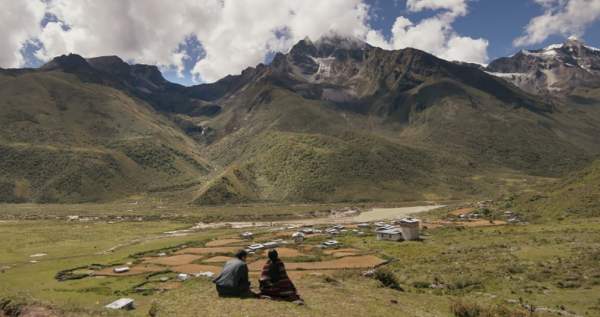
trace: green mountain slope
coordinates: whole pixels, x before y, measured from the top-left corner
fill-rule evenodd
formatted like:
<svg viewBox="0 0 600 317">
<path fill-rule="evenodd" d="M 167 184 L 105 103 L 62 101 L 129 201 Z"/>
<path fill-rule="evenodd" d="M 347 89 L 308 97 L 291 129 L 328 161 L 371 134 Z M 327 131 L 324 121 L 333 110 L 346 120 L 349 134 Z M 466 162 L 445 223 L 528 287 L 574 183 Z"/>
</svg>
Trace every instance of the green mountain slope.
<svg viewBox="0 0 600 317">
<path fill-rule="evenodd" d="M 136 194 L 160 195 L 198 204 L 220 204 L 249 202 L 388 201 L 492 197 L 528 188 L 538 180 L 563 176 L 566 172 L 583 167 L 600 154 L 600 107 L 593 102 L 585 104 L 533 95 L 472 65 L 448 62 L 416 49 L 386 51 L 358 41 L 332 37 L 313 42 L 307 39 L 299 42 L 286 54 L 277 54 L 270 65 L 261 64 L 211 84 L 185 87 L 167 82 L 154 66 L 130 65 L 113 56 L 85 59 L 76 55 L 60 56 L 38 70 L 0 70 L 0 148 L 5 158 L 0 164 L 0 201 L 74 202 L 118 199 Z"/>
<path fill-rule="evenodd" d="M 600 150 L 594 138 L 599 135 L 598 114 L 573 108 L 569 105 L 543 101 L 475 68 L 453 64 L 412 49 L 391 52 L 362 47 L 356 51 L 341 49 L 330 54 L 347 56 L 337 64 L 327 57 L 330 69 L 340 69 L 340 73 L 323 83 L 312 72 L 322 66 L 309 66 L 316 57 L 301 58 L 300 49 L 318 55 L 323 48 L 293 48 L 290 54 L 277 56 L 274 65 L 247 71 L 259 73 L 241 89 L 217 101 L 224 111 L 216 117 L 202 119 L 203 126 L 213 132 L 206 146 L 208 156 L 223 166 L 230 166 L 223 174 L 202 188 L 196 203 L 220 203 L 262 200 L 273 201 L 339 201 L 368 200 L 447 199 L 497 195 L 519 187 L 510 188 L 507 178 L 555 177 L 584 164 Z M 333 90 L 349 94 L 343 98 L 330 98 Z M 371 74 L 374 69 L 381 70 L 379 74 Z"/>
<path fill-rule="evenodd" d="M 106 86 L 83 82 L 75 76 L 58 71 L 45 72 L 0 73 L 0 149 L 2 153 L 0 163 L 0 201 L 79 202 L 83 201 L 112 200 L 154 188 L 199 181 L 209 172 L 210 165 L 197 153 L 201 151 L 195 143 L 175 126 L 142 101 L 131 97 L 121 91 Z"/>
<path fill-rule="evenodd" d="M 600 159 L 584 169 L 570 174 L 564 178 L 538 192 L 529 193 L 518 196 L 511 201 L 513 205 L 533 219 L 543 218 L 546 219 L 553 219 L 569 217 L 596 217 L 600 215 Z"/>
</svg>

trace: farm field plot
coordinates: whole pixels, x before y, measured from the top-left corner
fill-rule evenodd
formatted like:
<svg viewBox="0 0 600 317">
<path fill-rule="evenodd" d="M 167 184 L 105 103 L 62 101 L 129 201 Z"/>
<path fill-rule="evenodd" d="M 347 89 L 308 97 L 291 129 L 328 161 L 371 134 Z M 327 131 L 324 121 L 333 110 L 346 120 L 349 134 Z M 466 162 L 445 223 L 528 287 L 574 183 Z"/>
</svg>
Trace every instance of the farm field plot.
<svg viewBox="0 0 600 317">
<path fill-rule="evenodd" d="M 423 241 L 398 242 L 377 240 L 373 232 L 358 236 L 350 230 L 335 237 L 341 243 L 339 248 L 323 249 L 317 246 L 331 237 L 324 235 L 309 235 L 300 246 L 291 242 L 279 248 L 289 274 L 307 303 L 306 307 L 296 307 L 287 303 L 252 300 L 218 299 L 209 277 L 193 275 L 206 272 L 219 273 L 223 264 L 239 247 L 284 236 L 257 227 L 255 241 L 233 241 L 244 229 L 204 229 L 180 235 L 169 235 L 164 233 L 189 228 L 194 224 L 168 221 L 70 222 L 63 220 L 16 220 L 0 223 L 0 297 L 13 303 L 33 303 L 60 316 L 147 316 L 151 310 L 165 316 L 191 316 L 202 308 L 206 316 L 236 315 L 241 310 L 249 316 L 261 316 L 265 313 L 299 316 L 329 315 L 334 316 L 363 316 L 368 313 L 380 316 L 451 316 L 451 306 L 459 302 L 469 305 L 475 303 L 483 307 L 502 307 L 514 312 L 522 310 L 519 302 L 581 316 L 596 316 L 600 311 L 600 268 L 596 265 L 600 254 L 600 218 L 539 224 L 479 226 L 447 226 L 443 224 L 423 230 Z M 386 261 L 390 261 L 379 268 L 395 279 L 403 291 L 387 288 L 376 278 L 363 276 L 364 272 Z M 135 298 L 136 309 L 128 312 L 108 312 L 103 306 L 121 297 Z M 263 250 L 249 258 L 250 277 L 255 289 L 265 255 Z M 129 265 L 129 273 L 114 273 L 113 268 Z M 350 304 L 340 306 L 334 304 L 339 297 L 347 298 Z M 178 273 L 190 274 L 190 280 L 180 282 L 177 278 Z M 554 313 L 539 311 L 534 316 L 560 316 Z M 56 279 L 62 271 L 65 280 Z"/>
</svg>

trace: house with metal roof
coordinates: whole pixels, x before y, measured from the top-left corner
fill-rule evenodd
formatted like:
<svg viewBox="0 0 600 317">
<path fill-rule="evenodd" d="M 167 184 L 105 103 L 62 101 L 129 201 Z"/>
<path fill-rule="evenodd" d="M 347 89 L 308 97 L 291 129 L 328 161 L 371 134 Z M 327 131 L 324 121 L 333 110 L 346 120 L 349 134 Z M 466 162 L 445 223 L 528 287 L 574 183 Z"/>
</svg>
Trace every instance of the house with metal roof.
<svg viewBox="0 0 600 317">
<path fill-rule="evenodd" d="M 377 239 L 380 240 L 398 241 L 403 240 L 402 232 L 398 229 L 394 228 L 395 229 L 389 229 L 385 230 L 377 231 Z"/>
</svg>

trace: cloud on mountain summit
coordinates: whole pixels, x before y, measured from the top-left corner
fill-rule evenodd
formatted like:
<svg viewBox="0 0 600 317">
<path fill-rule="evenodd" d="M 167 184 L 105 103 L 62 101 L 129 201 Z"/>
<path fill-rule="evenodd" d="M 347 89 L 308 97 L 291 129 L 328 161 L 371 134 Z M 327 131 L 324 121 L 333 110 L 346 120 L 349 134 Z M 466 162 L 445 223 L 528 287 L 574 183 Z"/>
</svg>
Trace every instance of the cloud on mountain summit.
<svg viewBox="0 0 600 317">
<path fill-rule="evenodd" d="M 467 0 L 407 0 L 407 8 L 412 12 L 420 12 L 426 10 L 435 10 L 440 12 L 432 17 L 426 18 L 415 24 L 404 16 L 397 17 L 391 31 L 392 37 L 388 40 L 383 39 L 380 33 L 371 31 L 367 35 L 367 41 L 374 45 L 390 49 L 399 49 L 411 47 L 423 50 L 445 59 L 484 64 L 488 60 L 487 49 L 489 43 L 486 39 L 461 36 L 453 29 L 452 25 L 457 18 L 468 14 Z"/>
<path fill-rule="evenodd" d="M 34 56 L 40 63 L 62 54 L 75 53 L 85 56 L 117 55 L 130 62 L 158 65 L 162 70 L 201 81 L 211 82 L 230 74 L 236 74 L 245 68 L 262 62 L 275 52 L 285 52 L 296 42 L 307 36 L 314 40 L 329 33 L 360 38 L 373 45 L 388 49 L 417 48 L 446 59 L 480 63 L 488 62 L 489 40 L 480 36 L 466 35 L 456 29 L 458 21 L 470 15 L 471 0 L 410 0 L 396 1 L 393 8 L 381 12 L 382 0 L 179 0 L 175 1 L 153 0 L 138 1 L 130 0 L 0 0 L 0 67 L 19 67 L 32 64 L 30 60 Z M 515 45 L 538 43 L 553 34 L 582 34 L 588 25 L 600 17 L 600 0 L 531 0 L 540 5 L 544 13 L 532 19 L 525 29 L 524 34 L 515 41 Z M 375 23 L 384 18 L 390 23 Z"/>
<path fill-rule="evenodd" d="M 533 0 L 538 4 L 544 8 L 543 14 L 532 18 L 524 30 L 524 34 L 513 41 L 515 46 L 521 46 L 541 43 L 552 35 L 573 36 L 581 37 L 592 23 L 600 19 L 600 0 Z"/>
</svg>

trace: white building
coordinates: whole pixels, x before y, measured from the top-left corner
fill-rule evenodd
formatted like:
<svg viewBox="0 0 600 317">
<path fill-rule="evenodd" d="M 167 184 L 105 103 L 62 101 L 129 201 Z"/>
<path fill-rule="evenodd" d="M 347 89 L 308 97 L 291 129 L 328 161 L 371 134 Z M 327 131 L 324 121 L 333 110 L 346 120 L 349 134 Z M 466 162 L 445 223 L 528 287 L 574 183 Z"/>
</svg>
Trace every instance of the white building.
<svg viewBox="0 0 600 317">
<path fill-rule="evenodd" d="M 326 229 L 325 232 L 331 235 L 338 235 L 340 233 L 339 230 L 338 230 L 334 228 L 328 228 L 330 229 Z"/>
<path fill-rule="evenodd" d="M 302 244 L 305 238 L 305 234 L 301 232 L 295 232 L 292 236 L 293 239 L 296 244 Z"/>
<path fill-rule="evenodd" d="M 399 241 L 403 239 L 403 236 L 401 231 L 397 229 L 391 229 L 387 230 L 382 230 L 377 232 L 377 239 L 380 240 Z"/>
<path fill-rule="evenodd" d="M 406 240 L 418 240 L 420 236 L 419 235 L 419 221 L 418 219 L 410 218 L 404 218 L 400 220 L 400 230 L 405 241 Z"/>
<path fill-rule="evenodd" d="M 397 228 L 392 225 L 386 224 L 385 224 L 381 226 L 376 226 L 378 227 L 374 230 L 377 232 L 382 231 L 393 230 Z"/>
<path fill-rule="evenodd" d="M 313 234 L 314 232 L 314 228 L 302 228 L 301 231 L 302 233 L 307 234 Z"/>
<path fill-rule="evenodd" d="M 121 266 L 123 267 L 115 267 L 113 270 L 113 272 L 118 274 L 122 273 L 126 273 L 126 272 L 130 271 L 130 267 L 126 266 Z"/>
<path fill-rule="evenodd" d="M 323 245 L 325 247 L 335 247 L 339 245 L 339 242 L 336 240 L 330 240 L 323 242 L 322 246 Z"/>
<path fill-rule="evenodd" d="M 253 237 L 253 233 L 251 232 L 244 232 L 239 235 L 244 239 L 252 239 Z"/>
<path fill-rule="evenodd" d="M 278 247 L 280 243 L 277 241 L 272 241 L 268 242 L 265 242 L 263 245 L 265 249 L 272 249 Z"/>
<path fill-rule="evenodd" d="M 121 309 L 126 310 L 130 310 L 134 309 L 134 300 L 129 298 L 122 298 L 109 304 L 105 306 L 106 308 L 110 309 L 114 309 L 116 310 Z"/>
<path fill-rule="evenodd" d="M 253 250 L 251 251 L 256 251 L 264 248 L 266 247 L 262 244 L 253 244 L 249 246 L 248 245 L 248 249 Z"/>
</svg>

